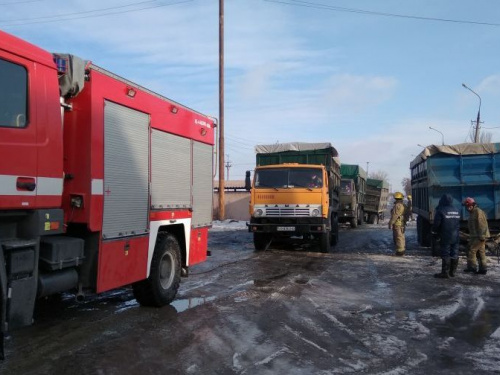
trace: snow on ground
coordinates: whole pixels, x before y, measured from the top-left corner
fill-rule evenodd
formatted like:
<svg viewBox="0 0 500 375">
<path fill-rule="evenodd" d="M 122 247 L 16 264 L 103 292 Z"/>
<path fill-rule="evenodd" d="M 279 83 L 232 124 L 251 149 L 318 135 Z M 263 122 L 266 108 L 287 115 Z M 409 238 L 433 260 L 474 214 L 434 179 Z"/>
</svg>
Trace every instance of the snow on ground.
<svg viewBox="0 0 500 375">
<path fill-rule="evenodd" d="M 222 221 L 217 220 L 212 222 L 212 226 L 211 230 L 214 231 L 231 231 L 238 230 L 247 229 L 246 222 L 247 221 L 238 221 L 230 219 Z"/>
</svg>

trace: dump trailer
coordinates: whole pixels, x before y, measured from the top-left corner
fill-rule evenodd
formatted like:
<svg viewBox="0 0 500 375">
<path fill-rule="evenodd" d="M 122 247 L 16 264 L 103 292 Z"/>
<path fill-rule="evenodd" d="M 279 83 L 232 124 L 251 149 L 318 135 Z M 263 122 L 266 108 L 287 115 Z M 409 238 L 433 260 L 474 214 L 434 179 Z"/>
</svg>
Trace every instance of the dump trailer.
<svg viewBox="0 0 500 375">
<path fill-rule="evenodd" d="M 255 251 L 265 250 L 271 242 L 294 238 L 301 239 L 305 242 L 316 242 L 321 252 L 329 252 L 338 240 L 338 220 L 340 177 L 340 164 L 337 151 L 330 143 L 311 143 L 296 142 L 288 143 L 256 146 L 256 165 L 252 184 L 247 171 L 246 187 L 251 191 L 249 232 L 253 232 Z"/>
<path fill-rule="evenodd" d="M 168 304 L 175 298 L 182 275 L 187 277 L 189 266 L 206 260 L 208 231 L 212 222 L 212 181 L 215 120 L 74 55 L 51 53 L 11 35 L 0 31 L 0 180 L 0 332 L 2 337 L 10 330 L 32 324 L 37 299 L 64 292 L 74 293 L 79 299 L 90 293 L 99 293 L 124 286 L 132 286 L 134 296 L 141 305 L 160 306 Z"/>
<path fill-rule="evenodd" d="M 355 228 L 363 223 L 364 219 L 364 211 L 367 174 L 359 165 L 346 164 L 342 164 L 340 169 L 341 173 L 340 202 L 339 223 L 350 223 L 351 227 Z"/>
<path fill-rule="evenodd" d="M 370 224 L 374 224 L 379 222 L 379 220 L 384 220 L 386 211 L 389 192 L 389 184 L 384 180 L 374 179 L 368 178 L 366 185 L 365 204 L 364 209 L 366 222 Z"/>
<path fill-rule="evenodd" d="M 453 197 L 453 203 L 461 212 L 461 224 L 462 230 L 466 231 L 468 215 L 465 208 L 460 205 L 466 197 L 473 197 L 480 208 L 485 211 L 491 231 L 496 233 L 500 228 L 500 143 L 490 143 L 484 144 L 465 143 L 461 144 L 437 146 L 433 145 L 427 146 L 411 163 L 412 211 L 417 214 L 417 233 L 419 245 L 431 247 L 434 255 L 438 255 L 438 248 L 437 239 L 431 235 L 431 228 L 435 214 L 436 208 L 442 195 L 446 193 Z"/>
</svg>

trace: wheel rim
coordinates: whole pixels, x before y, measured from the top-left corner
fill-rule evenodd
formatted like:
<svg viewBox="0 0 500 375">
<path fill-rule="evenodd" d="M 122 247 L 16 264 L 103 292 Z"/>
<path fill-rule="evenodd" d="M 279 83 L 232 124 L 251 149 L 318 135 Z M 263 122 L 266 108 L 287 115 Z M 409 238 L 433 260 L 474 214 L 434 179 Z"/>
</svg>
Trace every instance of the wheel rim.
<svg viewBox="0 0 500 375">
<path fill-rule="evenodd" d="M 160 264 L 160 283 L 163 289 L 168 289 L 172 285 L 174 277 L 174 261 L 173 257 L 169 254 L 165 254 L 162 258 Z"/>
</svg>

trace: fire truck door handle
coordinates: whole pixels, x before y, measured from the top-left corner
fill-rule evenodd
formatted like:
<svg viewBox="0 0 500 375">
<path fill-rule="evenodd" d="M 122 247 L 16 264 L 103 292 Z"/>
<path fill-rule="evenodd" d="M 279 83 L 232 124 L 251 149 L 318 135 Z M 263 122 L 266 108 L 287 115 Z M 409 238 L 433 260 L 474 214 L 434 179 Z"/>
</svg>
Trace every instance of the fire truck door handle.
<svg viewBox="0 0 500 375">
<path fill-rule="evenodd" d="M 16 182 L 16 186 L 18 190 L 21 190 L 34 191 L 36 187 L 36 183 L 34 178 L 18 177 Z"/>
</svg>

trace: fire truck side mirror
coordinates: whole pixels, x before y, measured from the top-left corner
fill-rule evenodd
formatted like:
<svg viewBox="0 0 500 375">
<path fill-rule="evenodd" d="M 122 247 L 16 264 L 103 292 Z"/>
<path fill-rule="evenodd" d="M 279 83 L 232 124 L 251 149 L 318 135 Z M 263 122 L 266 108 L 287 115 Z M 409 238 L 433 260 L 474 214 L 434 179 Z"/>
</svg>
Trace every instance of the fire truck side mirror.
<svg viewBox="0 0 500 375">
<path fill-rule="evenodd" d="M 251 172 L 250 171 L 246 171 L 245 182 L 245 189 L 248 191 L 252 190 L 251 189 L 251 183 L 250 176 Z"/>
</svg>

